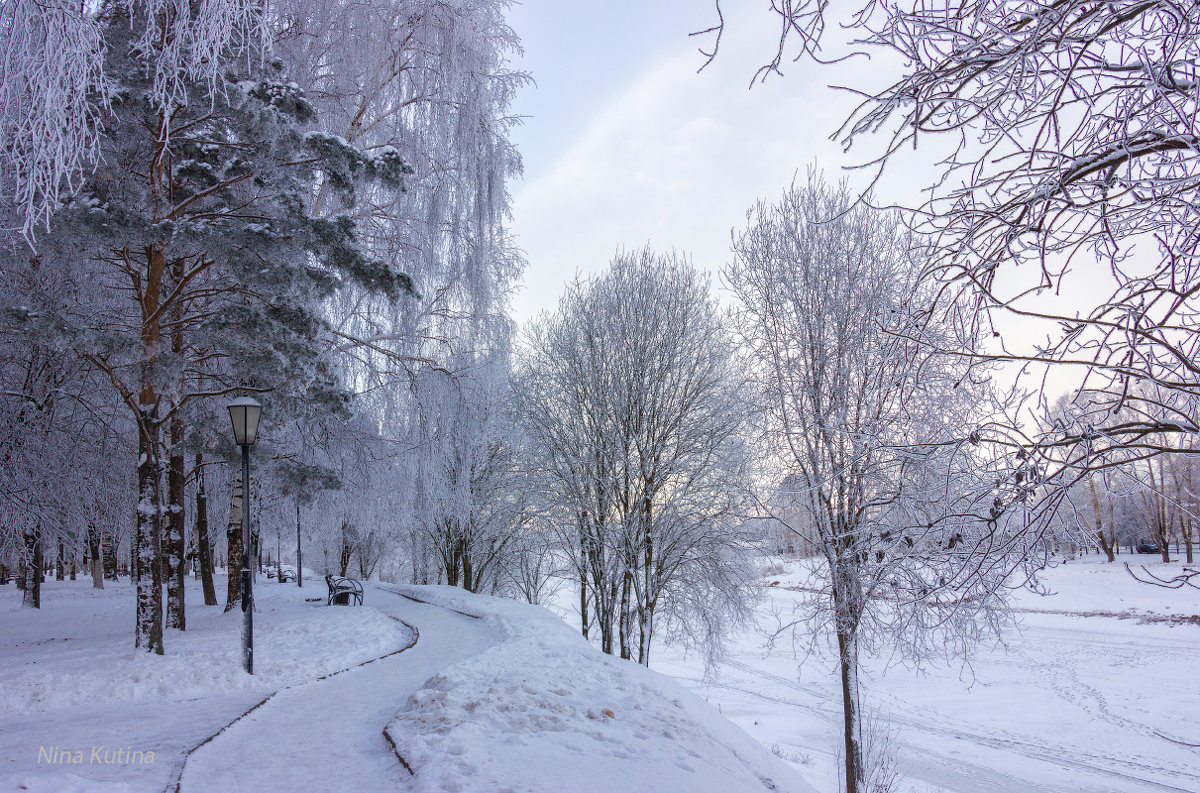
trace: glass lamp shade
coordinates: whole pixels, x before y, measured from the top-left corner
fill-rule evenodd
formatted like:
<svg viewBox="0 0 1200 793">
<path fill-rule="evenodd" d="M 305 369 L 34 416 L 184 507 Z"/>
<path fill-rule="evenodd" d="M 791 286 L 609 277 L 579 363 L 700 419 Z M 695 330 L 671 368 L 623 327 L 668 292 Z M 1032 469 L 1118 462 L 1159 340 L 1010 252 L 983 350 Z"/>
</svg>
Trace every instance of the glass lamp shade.
<svg viewBox="0 0 1200 793">
<path fill-rule="evenodd" d="M 250 397 L 239 397 L 228 404 L 228 409 L 232 420 L 236 445 L 249 446 L 255 443 L 262 407 L 256 400 Z"/>
</svg>

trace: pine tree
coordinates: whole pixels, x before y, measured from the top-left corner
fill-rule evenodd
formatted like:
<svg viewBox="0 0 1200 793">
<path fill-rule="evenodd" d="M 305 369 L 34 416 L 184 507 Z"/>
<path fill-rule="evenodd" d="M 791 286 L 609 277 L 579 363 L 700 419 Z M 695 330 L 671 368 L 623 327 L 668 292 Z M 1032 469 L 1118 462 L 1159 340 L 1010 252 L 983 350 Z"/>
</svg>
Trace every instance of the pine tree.
<svg viewBox="0 0 1200 793">
<path fill-rule="evenodd" d="M 139 568 L 136 645 L 162 653 L 160 556 L 167 555 L 169 625 L 183 628 L 182 573 L 184 511 L 182 469 L 187 412 L 195 401 L 247 389 L 289 404 L 289 411 L 348 410 L 348 395 L 321 356 L 325 324 L 320 305 L 333 293 L 350 284 L 395 299 L 412 288 L 409 278 L 361 251 L 352 219 L 341 213 L 315 219 L 305 211 L 305 198 L 315 184 L 327 184 L 349 206 L 363 182 L 398 191 L 410 169 L 393 149 L 368 155 L 336 138 L 303 131 L 313 119 L 312 107 L 286 75 L 282 61 L 231 60 L 218 85 L 188 80 L 168 103 L 156 100 L 142 19 L 115 7 L 103 17 L 113 116 L 105 125 L 100 166 L 53 220 L 56 228 L 70 235 L 74 252 L 68 255 L 98 286 L 91 325 L 77 329 L 87 359 L 103 372 L 138 426 L 138 502 L 134 546 Z M 161 488 L 163 462 L 170 459 L 167 494 Z"/>
</svg>

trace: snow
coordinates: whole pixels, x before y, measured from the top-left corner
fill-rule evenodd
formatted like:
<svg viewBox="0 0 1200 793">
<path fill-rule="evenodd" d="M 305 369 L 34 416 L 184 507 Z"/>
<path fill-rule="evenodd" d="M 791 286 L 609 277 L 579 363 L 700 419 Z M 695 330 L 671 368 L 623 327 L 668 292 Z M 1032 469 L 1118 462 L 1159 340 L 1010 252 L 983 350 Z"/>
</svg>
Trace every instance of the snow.
<svg viewBox="0 0 1200 793">
<path fill-rule="evenodd" d="M 408 637 L 407 629 L 373 609 L 340 612 L 294 601 L 295 587 L 281 594 L 264 575 L 255 589 L 255 676 L 244 675 L 240 666 L 240 607 L 225 615 L 221 606 L 205 608 L 195 582 L 188 581 L 188 631 L 166 631 L 167 654 L 160 658 L 133 648 L 133 587 L 127 582 L 111 584 L 104 591 L 93 590 L 89 580 L 44 583 L 41 610 L 21 609 L 15 597 L 0 601 L 0 622 L 3 626 L 5 663 L 0 666 L 0 713 L 57 711 L 79 703 L 100 705 L 158 699 L 198 697 L 216 691 L 268 692 L 386 652 Z M 315 587 L 304 591 L 309 597 L 319 594 Z M 224 601 L 223 585 L 218 600 Z"/>
<path fill-rule="evenodd" d="M 276 696 L 190 757 L 182 778 L 182 791 L 253 790 L 322 791 L 351 790 L 361 793 L 401 790 L 407 774 L 381 732 L 406 694 L 419 688 L 434 670 L 459 658 L 484 651 L 493 640 L 489 633 L 469 625 L 466 617 L 408 601 L 390 593 L 369 590 L 367 595 L 385 613 L 401 616 L 422 628 L 419 640 L 411 648 L 336 675 L 299 685 Z M 414 633 L 401 647 L 408 647 L 416 637 Z M 357 609 L 326 609 L 326 611 L 348 611 Z"/>
<path fill-rule="evenodd" d="M 1094 554 L 1045 571 L 1046 596 L 1023 590 L 1014 598 L 1020 627 L 1005 634 L 1004 645 L 983 649 L 968 667 L 940 665 L 917 670 L 887 666 L 885 658 L 864 658 L 863 703 L 891 730 L 902 775 L 901 793 L 1027 793 L 1143 793 L 1147 791 L 1200 791 L 1200 751 L 1173 742 L 1200 743 L 1194 716 L 1200 712 L 1200 693 L 1193 681 L 1200 650 L 1200 591 L 1160 589 L 1133 581 L 1120 564 L 1110 565 Z M 769 592 L 757 627 L 737 637 L 726 660 L 706 676 L 702 661 L 672 648 L 659 649 L 654 668 L 678 679 L 765 745 L 773 746 L 821 790 L 836 790 L 841 706 L 834 657 L 794 654 L 787 640 L 768 650 L 765 636 L 804 594 L 784 588 L 804 579 L 800 565 L 791 563 L 765 577 Z M 1118 560 L 1142 564 L 1163 577 L 1180 572 L 1180 564 L 1153 562 L 1154 557 L 1121 555 Z"/>
<path fill-rule="evenodd" d="M 786 642 L 766 650 L 763 638 L 802 593 L 786 588 L 804 581 L 800 564 L 769 567 L 760 624 L 733 639 L 729 657 L 706 675 L 701 659 L 658 644 L 653 671 L 599 653 L 579 636 L 566 607 L 566 623 L 549 610 L 441 587 L 368 586 L 363 608 L 326 608 L 324 583 L 307 570 L 305 589 L 261 577 L 256 588 L 256 676 L 240 672 L 239 612 L 203 607 L 197 582 L 188 579 L 188 632 L 166 631 L 167 656 L 157 657 L 132 649 L 133 589 L 126 580 L 97 592 L 88 580 L 44 583 L 42 611 L 21 608 L 14 588 L 0 588 L 0 789 L 48 793 L 158 793 L 180 781 L 181 790 L 490 792 L 627 791 L 836 791 L 840 695 L 832 658 L 794 655 Z M 891 731 L 903 780 L 897 793 L 1085 793 L 1200 792 L 1200 751 L 1181 744 L 1200 742 L 1194 726 L 1200 695 L 1193 683 L 1200 646 L 1200 590 L 1163 590 L 1134 582 L 1123 568 L 1091 556 L 1046 571 L 1047 596 L 1021 591 L 1016 598 L 1020 628 L 1005 635 L 1004 646 L 983 649 L 969 667 L 886 668 L 885 658 L 864 658 L 863 701 Z M 90 762 L 94 746 L 108 753 L 153 753 L 153 762 Z M 1164 576 L 1180 569 L 1145 557 L 1124 557 Z M 85 763 L 63 763 L 62 754 L 83 752 Z"/>
<path fill-rule="evenodd" d="M 89 580 L 43 583 L 41 610 L 22 609 L 13 586 L 0 588 L 0 791 L 162 791 L 184 753 L 274 690 L 373 658 L 410 639 L 408 629 L 374 609 L 328 609 L 323 606 L 325 587 L 321 580 L 306 588 L 271 583 L 263 576 L 255 589 L 255 676 L 247 676 L 240 670 L 240 611 L 204 606 L 198 581 L 187 580 L 188 631 L 165 630 L 166 656 L 154 656 L 133 648 L 134 589 L 126 579 L 94 591 Z M 92 747 L 155 752 L 154 763 L 121 765 L 89 762 Z M 38 763 L 39 748 L 85 752 L 83 765 Z M 223 602 L 225 578 L 217 577 L 218 598 Z M 303 598 L 320 596 L 320 603 L 307 603 Z"/>
<path fill-rule="evenodd" d="M 811 793 L 801 776 L 677 683 L 640 667 L 602 655 L 546 610 L 444 588 L 367 588 L 364 608 L 326 608 L 321 580 L 304 589 L 263 578 L 256 588 L 255 677 L 239 671 L 239 612 L 203 607 L 196 582 L 188 580 L 188 632 L 166 631 L 167 656 L 154 656 L 132 649 L 133 588 L 126 581 L 96 592 L 87 581 L 45 583 L 42 612 L 20 608 L 12 589 L 0 591 L 0 791 L 128 793 L 172 789 L 177 779 L 182 790 L 392 791 L 626 791 L 653 783 L 656 791 L 776 790 Z M 92 762 L 93 747 L 108 752 L 153 754 L 153 762 Z M 61 762 L 80 751 L 84 763 Z"/>
<path fill-rule="evenodd" d="M 544 608 L 466 594 L 449 587 L 398 588 L 415 597 L 477 615 L 499 641 L 485 653 L 463 660 L 431 678 L 409 699 L 386 730 L 416 772 L 412 791 L 479 791 L 556 793 L 563 790 L 622 791 L 644 789 L 651 779 L 656 793 L 726 793 L 730 791 L 778 790 L 805 793 L 813 790 L 799 775 L 681 686 L 633 663 L 600 654 L 576 632 Z"/>
</svg>

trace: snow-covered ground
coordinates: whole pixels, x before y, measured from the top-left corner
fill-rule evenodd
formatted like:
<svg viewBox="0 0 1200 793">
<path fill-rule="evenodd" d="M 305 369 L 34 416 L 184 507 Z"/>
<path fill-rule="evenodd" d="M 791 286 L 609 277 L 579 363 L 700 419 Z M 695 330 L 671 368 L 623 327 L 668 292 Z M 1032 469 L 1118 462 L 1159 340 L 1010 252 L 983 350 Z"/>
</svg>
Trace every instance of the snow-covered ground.
<svg viewBox="0 0 1200 793">
<path fill-rule="evenodd" d="M 556 793 L 560 791 L 814 791 L 798 773 L 671 679 L 598 653 L 545 610 L 443 588 L 368 588 L 364 608 L 325 608 L 319 579 L 302 589 L 263 580 L 256 589 L 255 677 L 239 671 L 239 612 L 190 606 L 188 632 L 167 632 L 167 656 L 154 658 L 132 648 L 133 591 L 127 582 L 94 592 L 89 581 L 46 582 L 41 612 L 21 608 L 14 589 L 0 590 L 0 789 L 57 793 L 123 793 L 135 791 L 286 791 L 383 790 Z M 190 604 L 200 603 L 199 588 L 189 588 Z"/>
<path fill-rule="evenodd" d="M 1134 582 L 1120 565 L 1107 565 L 1092 555 L 1046 571 L 1044 581 L 1054 593 L 1045 597 L 1023 590 L 1016 598 L 1020 628 L 1005 635 L 1005 646 L 981 650 L 971 669 L 931 667 L 919 672 L 872 663 L 865 681 L 863 702 L 891 727 L 904 780 L 900 791 L 968 793 L 1200 791 L 1200 749 L 1180 744 L 1200 744 L 1200 590 L 1166 590 Z M 706 680 L 701 660 L 668 648 L 659 649 L 653 667 L 683 682 L 765 745 L 773 745 L 821 790 L 835 790 L 841 702 L 832 658 L 795 657 L 787 643 L 769 652 L 764 647 L 765 627 L 775 624 L 773 609 L 787 613 L 798 594 L 784 588 L 799 576 L 795 568 L 773 575 L 761 627 L 738 636 L 727 660 Z M 1144 556 L 1131 559 L 1165 576 L 1181 566 L 1152 563 Z"/>
<path fill-rule="evenodd" d="M 198 583 L 189 581 L 188 631 L 167 631 L 165 656 L 155 658 L 133 648 L 133 588 L 126 579 L 101 591 L 93 590 L 89 580 L 44 583 L 41 610 L 22 609 L 12 584 L 0 590 L 0 791 L 26 790 L 54 792 L 163 790 L 177 772 L 183 753 L 274 691 L 381 655 L 410 640 L 410 629 L 374 609 L 326 609 L 303 598 L 322 596 L 326 588 L 321 580 L 302 589 L 263 580 L 256 589 L 256 676 L 246 676 L 240 669 L 240 612 L 203 607 Z"/>
<path fill-rule="evenodd" d="M 418 770 L 413 790 L 428 793 L 598 792 L 719 793 L 766 791 L 809 793 L 814 790 L 794 771 L 674 681 L 629 662 L 600 654 L 547 609 L 470 595 L 446 586 L 399 590 L 479 616 L 489 632 L 500 638 L 494 647 L 444 670 L 413 694 L 386 730 Z"/>
<path fill-rule="evenodd" d="M 445 588 L 369 587 L 364 608 L 325 608 L 320 579 L 303 588 L 264 581 L 257 587 L 256 676 L 247 678 L 239 669 L 239 613 L 201 607 L 199 589 L 190 589 L 189 631 L 167 633 L 167 657 L 154 658 L 131 648 L 132 588 L 125 582 L 97 593 L 86 580 L 46 584 L 42 611 L 21 609 L 13 588 L 0 589 L 0 790 L 115 793 L 170 790 L 205 791 L 491 791 L 835 791 L 840 707 L 832 659 L 793 656 L 786 643 L 767 653 L 764 634 L 801 594 L 786 588 L 801 579 L 797 567 L 769 575 L 762 625 L 735 638 L 729 658 L 705 678 L 702 661 L 669 647 L 657 647 L 654 668 L 683 683 L 600 654 L 578 637 L 570 613 L 563 622 L 544 610 Z M 918 672 L 871 662 L 865 686 L 866 702 L 892 730 L 905 793 L 1200 791 L 1200 750 L 1196 714 L 1200 712 L 1200 591 L 1156 589 L 1134 581 L 1119 567 L 1089 557 L 1047 571 L 1048 597 L 1022 591 L 1016 599 L 1021 628 L 1006 635 L 1005 646 L 981 650 L 971 669 L 928 667 Z M 1161 574 L 1180 567 L 1150 563 Z"/>
</svg>

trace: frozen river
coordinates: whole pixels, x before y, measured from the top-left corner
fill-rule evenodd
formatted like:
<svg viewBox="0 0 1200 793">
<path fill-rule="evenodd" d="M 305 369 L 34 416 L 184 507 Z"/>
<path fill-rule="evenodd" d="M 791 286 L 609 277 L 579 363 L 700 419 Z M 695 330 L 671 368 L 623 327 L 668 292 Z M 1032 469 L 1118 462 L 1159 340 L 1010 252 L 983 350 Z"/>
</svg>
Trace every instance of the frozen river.
<svg viewBox="0 0 1200 793">
<path fill-rule="evenodd" d="M 1200 744 L 1199 625 L 1183 618 L 1200 613 L 1200 591 L 1157 589 L 1132 581 L 1121 567 L 1087 562 L 1060 567 L 1046 576 L 1056 594 L 1047 598 L 1024 593 L 1018 598 L 1022 628 L 1005 634 L 1005 645 L 980 651 L 969 669 L 932 667 L 918 671 L 875 663 L 864 677 L 864 706 L 890 728 L 905 793 L 1026 793 L 1030 791 L 1094 793 L 1145 793 L 1155 791 L 1200 792 L 1200 749 L 1184 744 Z M 764 743 L 774 745 L 820 789 L 836 790 L 841 708 L 835 665 L 831 659 L 811 656 L 798 660 L 787 646 L 766 653 L 761 630 L 741 636 L 726 661 L 706 680 L 700 659 L 662 651 L 654 668 L 675 676 Z M 793 593 L 777 588 L 763 611 L 787 613 Z M 1124 617 L 1094 615 L 1098 610 Z"/>
</svg>

